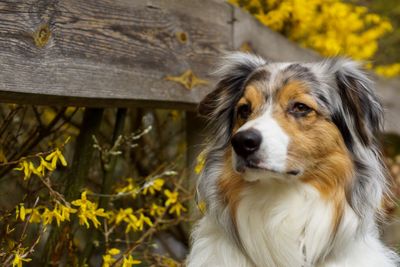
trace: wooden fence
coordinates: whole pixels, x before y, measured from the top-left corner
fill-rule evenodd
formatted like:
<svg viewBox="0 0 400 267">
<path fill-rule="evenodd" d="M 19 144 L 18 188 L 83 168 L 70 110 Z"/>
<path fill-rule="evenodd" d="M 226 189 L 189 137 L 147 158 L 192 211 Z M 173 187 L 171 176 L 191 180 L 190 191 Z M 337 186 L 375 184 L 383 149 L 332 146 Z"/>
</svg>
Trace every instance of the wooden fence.
<svg viewBox="0 0 400 267">
<path fill-rule="evenodd" d="M 216 61 L 223 51 L 235 50 L 247 43 L 259 54 L 272 60 L 281 61 L 311 61 L 320 59 L 315 53 L 300 48 L 283 37 L 256 22 L 250 15 L 220 0 L 106 0 L 102 1 L 92 0 L 83 1 L 63 0 L 28 0 L 24 1 L 0 1 L 0 102 L 8 102 L 24 104 L 96 107 L 145 107 L 182 109 L 193 112 L 200 99 L 213 87 L 214 82 L 210 74 Z M 397 80 L 389 82 L 378 80 L 378 88 L 388 111 L 387 130 L 400 133 L 400 125 L 398 121 L 400 95 Z M 189 114 L 188 127 L 196 125 L 194 116 Z"/>
</svg>

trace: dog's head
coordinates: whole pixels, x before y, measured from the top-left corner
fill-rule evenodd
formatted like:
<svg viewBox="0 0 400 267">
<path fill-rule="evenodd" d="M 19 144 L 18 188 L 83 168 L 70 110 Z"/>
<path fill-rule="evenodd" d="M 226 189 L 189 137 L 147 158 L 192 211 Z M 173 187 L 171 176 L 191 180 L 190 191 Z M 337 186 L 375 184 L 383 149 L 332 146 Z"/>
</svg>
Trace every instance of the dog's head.
<svg viewBox="0 0 400 267">
<path fill-rule="evenodd" d="M 206 96 L 199 106 L 199 113 L 207 117 L 213 125 L 214 150 L 224 150 L 232 163 L 232 168 L 248 181 L 275 179 L 292 180 L 300 180 L 312 184 L 322 193 L 326 194 L 338 187 L 352 186 L 352 191 L 357 192 L 359 187 L 364 187 L 363 192 L 373 184 L 365 181 L 373 169 L 383 177 L 380 159 L 374 144 L 376 135 L 382 124 L 382 108 L 374 93 L 372 84 L 356 63 L 345 59 L 332 59 L 317 63 L 270 63 L 258 57 L 249 54 L 235 53 L 222 62 L 218 74 L 220 79 L 216 89 Z M 348 198 L 356 198 L 354 194 Z"/>
</svg>

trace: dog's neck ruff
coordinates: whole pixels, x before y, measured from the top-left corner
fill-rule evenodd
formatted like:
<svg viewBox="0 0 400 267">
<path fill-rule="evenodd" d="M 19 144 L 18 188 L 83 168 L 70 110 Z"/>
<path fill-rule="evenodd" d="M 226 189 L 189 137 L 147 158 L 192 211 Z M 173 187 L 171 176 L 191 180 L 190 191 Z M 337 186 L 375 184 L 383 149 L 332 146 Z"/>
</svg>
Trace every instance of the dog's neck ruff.
<svg viewBox="0 0 400 267">
<path fill-rule="evenodd" d="M 229 207 L 221 202 L 212 204 L 207 212 L 193 232 L 194 243 L 188 259 L 188 267 L 224 266 L 253 267 L 353 267 L 396 267 L 397 256 L 383 245 L 378 238 L 378 232 L 373 221 L 368 225 L 366 233 L 360 226 L 360 219 L 348 204 L 346 204 L 339 224 L 336 228 L 334 223 L 335 208 L 329 200 L 322 199 L 318 191 L 309 185 L 298 182 L 290 182 L 273 181 L 266 183 L 252 182 L 242 191 L 235 216 L 231 217 Z"/>
<path fill-rule="evenodd" d="M 330 202 L 321 200 L 317 191 L 310 186 L 299 183 L 288 183 L 280 181 L 271 181 L 267 183 L 255 183 L 247 187 L 242 193 L 235 217 L 237 232 L 244 253 L 253 261 L 256 266 L 313 266 L 322 259 L 326 257 L 326 252 L 332 248 L 335 235 L 333 222 L 334 208 Z"/>
</svg>

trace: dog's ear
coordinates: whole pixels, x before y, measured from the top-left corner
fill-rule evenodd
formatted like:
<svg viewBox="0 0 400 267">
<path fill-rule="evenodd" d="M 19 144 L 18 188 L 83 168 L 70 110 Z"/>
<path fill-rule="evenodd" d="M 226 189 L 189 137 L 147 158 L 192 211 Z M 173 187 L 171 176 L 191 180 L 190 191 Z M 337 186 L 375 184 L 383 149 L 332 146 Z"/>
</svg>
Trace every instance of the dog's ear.
<svg viewBox="0 0 400 267">
<path fill-rule="evenodd" d="M 377 215 L 376 211 L 382 211 L 382 198 L 383 194 L 389 194 L 387 186 L 388 174 L 377 143 L 377 133 L 383 129 L 383 109 L 375 93 L 374 85 L 357 63 L 344 59 L 337 59 L 332 61 L 334 69 L 330 69 L 335 75 L 335 81 L 338 94 L 339 102 L 333 104 L 338 111 L 333 121 L 338 127 L 349 150 L 352 154 L 355 170 L 355 176 L 352 180 L 352 185 L 347 189 L 346 196 L 350 205 L 355 212 L 361 217 L 368 218 L 360 221 L 369 222 L 369 218 L 373 219 Z"/>
<path fill-rule="evenodd" d="M 216 70 L 215 75 L 217 76 L 218 82 L 215 89 L 208 94 L 200 103 L 198 107 L 198 113 L 202 116 L 209 118 L 213 118 L 231 109 L 235 101 L 238 101 L 244 90 L 244 84 L 249 76 L 253 71 L 266 63 L 262 58 L 246 53 L 237 52 L 225 56 L 221 62 L 218 69 Z"/>
<path fill-rule="evenodd" d="M 338 93 L 342 103 L 340 113 L 344 114 L 344 118 L 336 117 L 336 123 L 340 130 L 348 146 L 352 147 L 351 133 L 356 133 L 356 136 L 363 145 L 368 146 L 374 141 L 377 133 L 382 129 L 383 123 L 383 109 L 375 93 L 374 86 L 372 82 L 358 64 L 350 60 L 344 59 L 335 59 L 330 62 L 334 70 Z"/>
<path fill-rule="evenodd" d="M 211 116 L 214 112 L 218 110 L 219 103 L 222 102 L 222 99 L 224 95 L 224 92 L 227 91 L 227 87 L 223 86 L 220 81 L 214 90 L 209 93 L 203 98 L 199 104 L 198 109 L 199 116 L 200 115 L 206 117 L 211 117 Z"/>
</svg>

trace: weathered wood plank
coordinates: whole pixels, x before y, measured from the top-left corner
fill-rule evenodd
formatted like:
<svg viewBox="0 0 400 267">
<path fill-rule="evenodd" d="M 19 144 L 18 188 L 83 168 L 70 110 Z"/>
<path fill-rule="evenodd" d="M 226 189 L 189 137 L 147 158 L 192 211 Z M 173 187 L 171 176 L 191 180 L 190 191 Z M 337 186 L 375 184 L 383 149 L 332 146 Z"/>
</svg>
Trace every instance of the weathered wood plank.
<svg viewBox="0 0 400 267">
<path fill-rule="evenodd" d="M 77 1 L 23 0 L 17 1 L 0 1 L 0 102 L 11 102 L 33 104 L 71 105 L 86 106 L 124 106 L 137 105 L 155 107 L 194 109 L 199 101 L 213 86 L 213 82 L 209 74 L 221 51 L 238 48 L 245 42 L 249 42 L 256 52 L 267 58 L 277 61 L 311 61 L 320 60 L 319 56 L 312 52 L 299 47 L 282 36 L 264 27 L 244 11 L 232 7 L 220 0 L 152 0 L 131 0 Z M 399 80 L 387 81 L 376 78 L 378 91 L 383 100 L 387 113 L 386 130 L 400 133 L 400 124 L 398 120 L 400 97 L 399 92 Z M 191 91 L 172 81 L 165 81 L 166 76 L 178 76 L 190 69 L 199 77 L 211 81 L 208 85 L 199 85 Z"/>
<path fill-rule="evenodd" d="M 231 7 L 222 1 L 214 0 L 203 1 L 199 0 L 134 0 L 95 0 L 81 1 L 22 0 L 20 1 L 0 1 L 0 102 L 12 102 L 34 104 L 78 105 L 89 106 L 126 106 L 137 104 L 148 106 L 186 108 L 193 109 L 195 105 L 211 85 L 200 85 L 189 91 L 176 82 L 164 80 L 167 75 L 177 76 L 190 69 L 201 79 L 210 80 L 209 72 L 220 52 L 231 48 Z"/>
<path fill-rule="evenodd" d="M 385 132 L 391 132 L 395 133 L 400 134 L 400 80 L 399 78 L 388 80 L 376 77 L 373 77 L 376 82 L 376 86 L 379 95 L 384 105 L 385 111 Z"/>
</svg>

